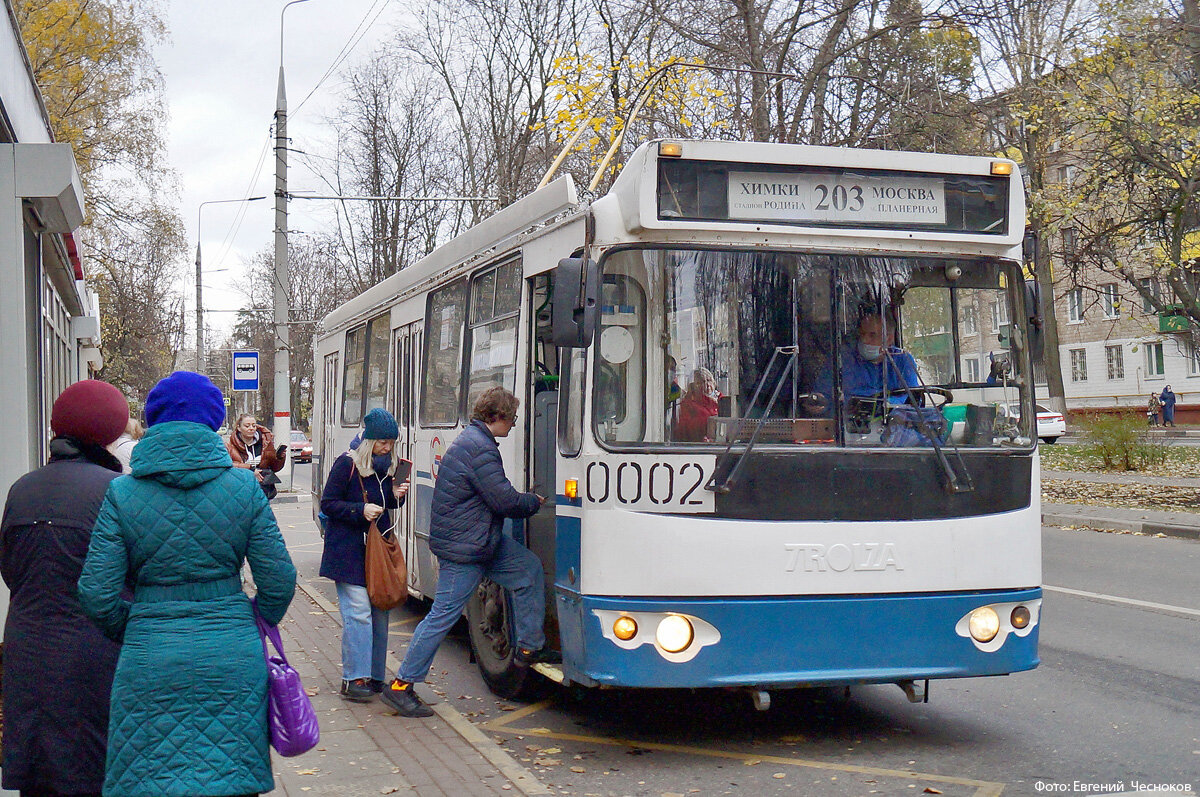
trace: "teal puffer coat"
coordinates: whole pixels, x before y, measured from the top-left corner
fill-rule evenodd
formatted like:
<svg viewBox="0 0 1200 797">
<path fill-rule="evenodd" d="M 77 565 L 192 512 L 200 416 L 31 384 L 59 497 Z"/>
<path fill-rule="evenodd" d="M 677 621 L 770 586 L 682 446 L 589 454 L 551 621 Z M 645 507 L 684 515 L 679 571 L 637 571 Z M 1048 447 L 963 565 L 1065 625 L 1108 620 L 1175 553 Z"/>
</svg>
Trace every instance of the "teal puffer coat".
<svg viewBox="0 0 1200 797">
<path fill-rule="evenodd" d="M 242 590 L 240 568 L 248 560 L 258 589 L 257 602 L 261 615 L 273 625 L 281 620 L 294 593 L 296 573 L 271 510 L 252 472 L 234 468 L 221 438 L 207 427 L 182 420 L 153 425 L 134 450 L 131 476 L 119 477 L 108 487 L 78 585 L 83 609 L 106 635 L 122 643 L 112 691 L 104 797 L 193 797 L 269 792 L 274 786 L 268 750 L 266 667 L 250 601 Z M 132 603 L 121 593 L 127 584 L 133 588 Z"/>
</svg>

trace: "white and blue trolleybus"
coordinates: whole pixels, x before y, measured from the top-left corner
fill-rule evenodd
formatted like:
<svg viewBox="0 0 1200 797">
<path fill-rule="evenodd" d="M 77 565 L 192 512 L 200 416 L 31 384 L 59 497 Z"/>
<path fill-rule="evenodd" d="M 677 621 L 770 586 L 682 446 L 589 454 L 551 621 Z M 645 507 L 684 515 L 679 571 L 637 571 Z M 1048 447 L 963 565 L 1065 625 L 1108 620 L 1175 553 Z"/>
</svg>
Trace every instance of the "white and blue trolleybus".
<svg viewBox="0 0 1200 797">
<path fill-rule="evenodd" d="M 562 682 L 595 687 L 745 687 L 767 706 L 771 689 L 896 682 L 912 700 L 926 699 L 929 679 L 1008 674 L 1036 667 L 1041 588 L 1039 469 L 1032 396 L 1036 300 L 1022 278 L 1025 199 L 1017 165 L 1004 159 L 755 143 L 650 141 L 634 151 L 607 192 L 592 199 L 565 176 L 547 184 L 330 313 L 316 350 L 316 490 L 370 408 L 383 405 L 400 420 L 400 453 L 414 462 L 413 489 L 399 519 L 413 597 L 433 597 L 438 564 L 428 551 L 429 511 L 441 455 L 467 423 L 478 394 L 500 384 L 522 398 L 519 424 L 499 445 L 514 485 L 551 497 L 539 515 L 504 527 L 540 557 L 546 575 L 548 640 L 563 653 L 562 667 L 537 666 Z M 488 686 L 503 696 L 517 694 L 531 675 L 514 666 L 510 606 L 503 590 L 485 581 L 467 609 L 472 647 Z"/>
</svg>

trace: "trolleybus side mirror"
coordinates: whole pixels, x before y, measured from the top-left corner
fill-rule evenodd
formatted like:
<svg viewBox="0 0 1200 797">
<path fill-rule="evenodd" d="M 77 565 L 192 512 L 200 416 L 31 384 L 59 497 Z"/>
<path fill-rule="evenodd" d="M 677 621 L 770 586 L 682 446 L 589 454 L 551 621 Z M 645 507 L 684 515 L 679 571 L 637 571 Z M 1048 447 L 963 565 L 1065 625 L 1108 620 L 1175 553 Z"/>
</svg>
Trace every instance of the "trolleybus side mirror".
<svg viewBox="0 0 1200 797">
<path fill-rule="evenodd" d="M 1044 355 L 1043 346 L 1043 320 L 1040 285 L 1034 280 L 1025 280 L 1024 284 L 1026 313 L 1029 321 L 1029 348 L 1035 362 L 1041 363 Z"/>
<path fill-rule="evenodd" d="M 594 261 L 581 258 L 567 258 L 559 261 L 555 276 L 553 295 L 552 336 L 554 344 L 559 347 L 587 348 L 594 338 L 599 312 L 600 278 L 598 264 Z"/>
</svg>

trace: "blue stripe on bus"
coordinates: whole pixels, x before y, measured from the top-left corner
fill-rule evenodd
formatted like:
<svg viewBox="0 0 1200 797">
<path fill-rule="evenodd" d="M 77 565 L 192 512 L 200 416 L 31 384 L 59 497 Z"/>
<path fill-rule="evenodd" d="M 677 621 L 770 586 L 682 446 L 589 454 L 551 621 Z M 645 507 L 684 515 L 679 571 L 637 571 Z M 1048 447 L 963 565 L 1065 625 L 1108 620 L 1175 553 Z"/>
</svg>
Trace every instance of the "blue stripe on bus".
<svg viewBox="0 0 1200 797">
<path fill-rule="evenodd" d="M 939 594 L 698 599 L 627 599 L 566 594 L 560 586 L 558 601 L 560 626 L 571 633 L 563 633 L 564 674 L 578 682 L 616 686 L 681 688 L 741 686 L 780 687 L 830 684 L 887 683 L 908 679 L 931 679 L 1005 674 L 1037 667 L 1037 626 L 1024 638 L 1011 633 L 999 650 L 987 654 L 953 630 L 958 620 L 974 608 L 990 603 L 1034 600 L 1041 597 L 1041 589 Z M 677 612 L 705 619 L 721 632 L 721 641 L 701 649 L 692 661 L 671 664 L 649 643 L 627 651 L 602 636 L 595 609 L 642 612 Z"/>
<path fill-rule="evenodd" d="M 582 497 L 577 497 L 573 499 L 563 494 L 556 494 L 556 504 L 577 507 L 582 507 Z"/>
<path fill-rule="evenodd" d="M 432 473 L 430 472 L 418 470 L 415 475 L 419 478 L 429 479 L 432 480 L 433 478 Z"/>
</svg>

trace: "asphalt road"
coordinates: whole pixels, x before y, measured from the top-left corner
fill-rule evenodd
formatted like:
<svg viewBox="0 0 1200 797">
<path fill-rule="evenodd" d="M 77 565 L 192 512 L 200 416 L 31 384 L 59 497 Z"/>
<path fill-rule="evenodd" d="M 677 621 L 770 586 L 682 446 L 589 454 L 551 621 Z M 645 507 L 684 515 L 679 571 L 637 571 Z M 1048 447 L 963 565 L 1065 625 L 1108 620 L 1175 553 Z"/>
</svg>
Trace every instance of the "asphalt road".
<svg viewBox="0 0 1200 797">
<path fill-rule="evenodd" d="M 488 691 L 469 660 L 462 625 L 439 652 L 424 695 L 447 700 L 558 793 L 584 795 L 776 794 L 825 796 L 884 794 L 1013 795 L 1120 793 L 1149 785 L 1200 787 L 1200 546 L 1188 541 L 1047 528 L 1043 530 L 1045 596 L 1039 669 L 1009 677 L 932 682 L 929 704 L 909 704 L 896 686 L 776 692 L 771 709 L 759 713 L 740 692 L 546 690 L 543 700 L 527 704 L 498 700 Z M 305 584 L 332 599 L 333 585 L 315 576 L 321 545 L 311 521 L 310 503 L 278 504 L 276 511 Z M 422 609 L 397 609 L 393 622 L 392 649 L 401 653 Z"/>
</svg>

